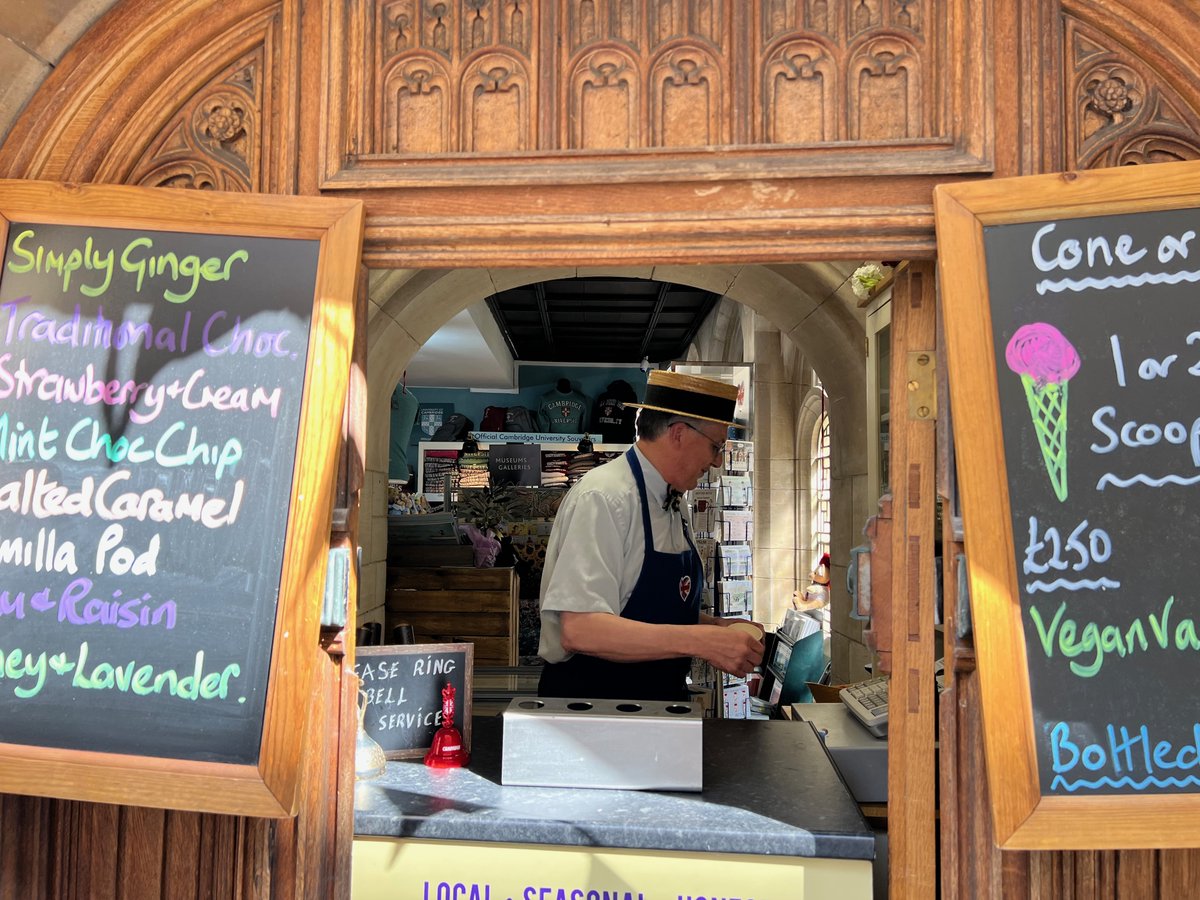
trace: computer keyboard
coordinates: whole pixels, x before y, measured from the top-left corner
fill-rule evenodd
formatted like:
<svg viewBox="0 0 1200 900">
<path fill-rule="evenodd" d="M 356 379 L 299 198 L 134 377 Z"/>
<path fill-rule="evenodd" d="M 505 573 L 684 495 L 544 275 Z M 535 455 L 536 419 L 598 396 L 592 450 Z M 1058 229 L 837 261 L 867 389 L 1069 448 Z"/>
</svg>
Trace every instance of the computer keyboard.
<svg viewBox="0 0 1200 900">
<path fill-rule="evenodd" d="M 878 676 L 842 689 L 839 695 L 843 703 L 854 716 L 876 737 L 882 738 L 887 737 L 889 676 Z"/>
</svg>

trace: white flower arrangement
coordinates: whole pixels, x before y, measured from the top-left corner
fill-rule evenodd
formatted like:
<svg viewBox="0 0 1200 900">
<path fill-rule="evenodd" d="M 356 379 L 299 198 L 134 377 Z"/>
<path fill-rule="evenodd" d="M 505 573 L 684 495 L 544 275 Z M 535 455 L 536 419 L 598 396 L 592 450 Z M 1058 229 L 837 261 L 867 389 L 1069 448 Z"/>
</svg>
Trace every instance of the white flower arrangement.
<svg viewBox="0 0 1200 900">
<path fill-rule="evenodd" d="M 886 276 L 884 269 L 876 263 L 867 263 L 855 270 L 851 277 L 851 286 L 854 294 L 860 300 L 865 300 L 869 298 L 871 292 Z"/>
</svg>

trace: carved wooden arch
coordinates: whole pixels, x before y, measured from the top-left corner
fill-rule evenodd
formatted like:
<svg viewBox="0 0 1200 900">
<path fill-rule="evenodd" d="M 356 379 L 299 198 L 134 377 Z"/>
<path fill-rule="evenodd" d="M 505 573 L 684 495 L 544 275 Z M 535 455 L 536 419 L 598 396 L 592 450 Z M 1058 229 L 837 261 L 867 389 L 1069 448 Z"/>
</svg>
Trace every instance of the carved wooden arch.
<svg viewBox="0 0 1200 900">
<path fill-rule="evenodd" d="M 648 130 L 651 144 L 658 147 L 689 146 L 699 143 L 713 145 L 729 144 L 731 139 L 725 97 L 721 87 L 724 81 L 722 59 L 708 47 L 697 41 L 677 41 L 663 47 L 652 61 L 647 92 L 649 97 Z"/>
<path fill-rule="evenodd" d="M 761 79 L 761 93 L 764 99 L 762 106 L 761 136 L 768 142 L 791 143 L 816 143 L 836 139 L 839 117 L 836 110 L 842 79 L 838 70 L 835 50 L 827 40 L 811 39 L 784 39 L 766 53 Z"/>
<path fill-rule="evenodd" d="M 379 126 L 385 152 L 409 154 L 424 153 L 444 153 L 450 150 L 446 138 L 452 131 L 451 118 L 453 107 L 450 96 L 451 80 L 442 60 L 429 53 L 415 52 L 389 62 L 381 72 L 385 98 L 382 122 Z M 436 122 L 437 128 L 419 128 L 419 122 Z"/>
<path fill-rule="evenodd" d="M 116 181 L 288 192 L 319 182 L 320 100 L 311 84 L 301 112 L 299 70 L 322 71 L 320 27 L 301 50 L 300 0 L 202 0 L 184 5 L 168 0 L 129 0 L 117 6 L 93 28 L 32 99 L 0 151 L 0 173 L 16 177 Z M 1194 17 L 1171 17 L 1156 0 L 1124 0 L 1121 5 L 1097 0 L 1065 0 L 1057 21 L 1065 72 L 1063 117 L 1058 130 L 1064 166 L 1097 166 L 1195 157 L 1200 151 L 1200 87 L 1191 75 L 1200 27 Z M 916 1 L 896 7 L 872 0 L 849 7 L 817 2 L 796 6 L 764 1 L 762 41 L 777 41 L 778 52 L 764 52 L 759 92 L 768 93 L 768 69 L 779 70 L 787 42 L 811 55 L 839 34 L 849 47 L 864 36 L 872 50 L 885 48 L 894 71 L 928 81 L 931 73 L 920 70 L 920 47 L 900 38 L 929 27 L 929 4 Z M 378 26 L 393 29 L 399 41 L 416 24 L 436 43 L 437 29 L 458 28 L 472 42 L 490 39 L 522 63 L 538 7 L 527 2 L 501 16 L 480 3 L 477 16 L 455 18 L 456 3 L 437 4 L 440 15 L 406 25 L 408 12 L 425 14 L 427 5 L 414 0 L 379 4 Z M 928 181 L 877 194 L 880 206 L 870 227 L 864 230 L 854 209 L 844 219 L 824 213 L 821 231 L 840 233 L 866 247 L 895 231 L 885 252 L 924 255 L 931 250 L 928 219 L 912 218 L 913 205 L 927 205 Z M 662 14 L 683 15 L 688 4 L 670 3 L 648 6 L 611 2 L 567 5 L 570 40 L 578 49 L 588 45 L 605 11 L 610 34 L 632 33 L 644 15 L 651 34 L 661 35 Z M 657 44 L 658 71 L 641 89 L 660 93 L 645 97 L 638 126 L 662 145 L 661 88 L 666 82 L 695 88 L 696 66 L 685 72 L 665 62 L 680 53 L 717 67 L 724 65 L 722 47 L 668 42 Z M 827 242 L 801 227 L 790 229 L 795 259 L 831 254 Z M 715 141 L 728 140 L 727 102 L 711 94 L 704 128 Z M 835 197 L 826 178 L 814 180 L 812 208 L 824 209 L 856 189 L 844 186 Z M 701 33 L 729 14 L 730 7 L 714 2 L 697 21 Z M 848 103 L 852 71 L 866 71 L 848 61 L 839 66 L 843 92 L 828 105 Z M 402 149 L 395 122 L 379 123 L 391 148 Z M 871 184 L 872 165 L 844 171 Z M 381 78 L 401 82 L 393 56 L 387 75 L 379 58 Z M 561 226 L 548 217 L 542 226 L 548 236 L 561 237 Z M 655 246 L 660 236 L 643 229 L 635 239 Z M 754 129 L 767 135 L 779 129 L 764 117 Z M 781 35 L 805 27 L 809 36 L 799 42 Z M 824 128 L 803 137 L 839 140 Z M 537 91 L 529 68 L 521 90 Z M 466 100 L 447 94 L 443 103 L 458 107 Z M 666 247 L 673 256 L 687 250 L 682 242 Z M 398 245 L 386 227 L 378 239 Z M 1052 102 L 1042 124 L 1053 128 Z M 728 244 L 730 255 L 741 255 L 736 243 Z M 303 156 L 301 141 L 315 152 Z M 441 149 L 424 143 L 421 153 Z M 894 34 L 877 37 L 881 26 Z"/>
<path fill-rule="evenodd" d="M 565 92 L 566 124 L 570 132 L 562 137 L 564 145 L 572 149 L 588 147 L 595 149 L 632 149 L 640 143 L 644 91 L 639 76 L 636 59 L 624 48 L 617 45 L 586 50 L 570 66 L 564 84 L 571 87 Z M 587 122 L 607 122 L 608 128 L 599 133 L 588 133 Z"/>
<path fill-rule="evenodd" d="M 188 185 L 218 189 L 295 193 L 296 98 L 299 85 L 285 74 L 295 69 L 298 52 L 298 11 L 294 4 L 271 0 L 190 3 L 185 16 L 168 0 L 118 4 L 92 28 L 38 91 L 14 126 L 0 154 L 0 168 L 9 176 L 56 180 Z"/>
<path fill-rule="evenodd" d="M 847 79 L 851 112 L 847 122 L 850 138 L 858 141 L 869 138 L 899 140 L 923 137 L 931 124 L 920 119 L 923 91 L 920 55 L 913 43 L 899 36 L 891 35 L 873 38 L 862 45 L 851 59 Z M 882 121 L 892 123 L 893 133 L 882 133 L 873 123 Z M 895 109 L 904 109 L 903 117 L 894 116 Z"/>
<path fill-rule="evenodd" d="M 758 0 L 778 17 L 755 35 L 781 35 L 790 28 L 844 43 L 902 12 L 906 29 L 933 27 L 930 8 L 957 10 L 956 27 L 977 35 L 984 53 L 959 65 L 991 65 L 995 88 L 985 92 L 967 78 L 966 131 L 948 135 L 960 155 L 926 153 L 895 179 L 877 174 L 894 157 L 887 142 L 839 147 L 821 159 L 816 177 L 804 168 L 810 155 L 789 150 L 748 162 L 734 154 L 722 158 L 721 184 L 701 173 L 647 209 L 644 185 L 619 183 L 628 161 L 579 162 L 562 183 L 535 192 L 512 170 L 498 189 L 472 182 L 471 165 L 444 167 L 428 185 L 414 178 L 399 192 L 392 190 L 395 172 L 342 172 L 343 155 L 374 151 L 356 144 L 371 118 L 358 97 L 335 92 L 327 83 L 375 57 L 338 58 L 348 28 L 341 16 L 354 4 L 284 0 L 125 0 L 88 33 L 30 101 L 0 151 L 0 175 L 85 181 L 102 178 L 238 186 L 240 170 L 249 189 L 285 193 L 356 190 L 368 201 L 368 257 L 379 264 L 438 265 L 541 264 L 632 264 L 671 258 L 683 263 L 933 254 L 929 193 L 933 183 L 955 177 L 1022 174 L 1046 168 L 1187 158 L 1196 151 L 1200 117 L 1200 20 L 1161 0 L 1020 0 L 923 2 Z M 246 847 L 242 873 L 228 874 L 229 852 L 211 865 L 226 877 L 245 880 L 245 897 L 267 892 L 254 876 L 273 870 L 266 826 L 253 822 L 216 822 L 208 818 L 177 829 L 206 839 L 162 843 L 164 872 L 193 845 Z M 1040 896 L 1084 895 L 1082 874 L 1077 892 L 1054 879 L 1085 864 L 1064 854 L 994 857 L 979 852 L 971 865 L 993 865 L 964 896 L 1021 896 L 995 892 L 1005 876 L 1024 866 L 1028 883 L 1045 884 Z M 126 834 L 121 846 L 136 846 L 146 830 L 135 824 L 154 816 L 140 811 L 87 809 L 99 835 Z M 563 9 L 617 10 L 617 32 L 640 13 L 634 0 L 563 3 Z M 501 43 L 524 54 L 531 17 L 500 23 Z M 1046 150 L 1025 155 L 1018 123 L 1027 121 Z M 388 8 L 456 8 L 457 3 L 399 0 Z M 1041 54 L 1020 55 L 1037 43 L 1063 63 L 1041 72 Z M 247 41 L 246 22 L 263 22 L 261 42 Z M 718 22 L 738 0 L 707 4 Z M 337 114 L 350 123 L 342 132 L 321 122 Z M 792 166 L 784 177 L 761 161 L 769 158 Z M 484 34 L 487 21 L 470 24 L 469 41 Z M 209 841 L 206 835 L 236 829 L 238 836 Z M 430 41 L 441 40 L 437 21 L 427 23 Z M 261 83 L 240 74 L 261 64 Z M 167 81 L 192 94 L 168 96 Z M 1116 869 L 1110 855 L 1096 854 L 1099 864 Z M 603 209 L 596 213 L 596 186 L 603 191 Z M 469 217 L 477 206 L 487 209 L 488 217 Z M 234 890 L 217 888 L 212 896 L 233 896 Z M 680 0 L 660 8 L 684 9 Z"/>
<path fill-rule="evenodd" d="M 466 152 L 495 152 L 526 153 L 536 148 L 535 132 L 536 108 L 533 79 L 526 63 L 516 53 L 500 51 L 484 51 L 465 60 L 464 69 L 468 74 L 462 81 L 458 107 L 461 111 L 459 127 L 459 147 Z"/>
<path fill-rule="evenodd" d="M 1181 80 L 1171 64 L 1185 64 L 1186 58 L 1175 43 L 1179 36 L 1165 32 L 1156 20 L 1134 16 L 1109 18 L 1089 4 L 1071 4 L 1064 18 L 1064 47 L 1069 101 L 1064 129 L 1069 168 L 1093 168 L 1200 158 L 1200 106 L 1194 74 Z"/>
<path fill-rule="evenodd" d="M 259 160 L 269 154 L 269 143 L 261 131 L 259 117 L 270 104 L 264 96 L 271 86 L 265 81 L 271 42 L 270 27 L 271 11 L 263 14 L 265 29 L 246 29 L 245 51 L 226 65 L 221 58 L 213 62 L 220 67 L 214 75 L 213 64 L 179 68 L 178 73 L 190 75 L 193 83 L 182 88 L 171 80 L 163 84 L 117 141 L 97 173 L 97 180 L 152 186 L 188 187 L 227 191 L 260 191 L 265 180 Z M 185 98 L 165 124 L 159 124 L 162 110 L 169 108 L 172 98 Z"/>
</svg>

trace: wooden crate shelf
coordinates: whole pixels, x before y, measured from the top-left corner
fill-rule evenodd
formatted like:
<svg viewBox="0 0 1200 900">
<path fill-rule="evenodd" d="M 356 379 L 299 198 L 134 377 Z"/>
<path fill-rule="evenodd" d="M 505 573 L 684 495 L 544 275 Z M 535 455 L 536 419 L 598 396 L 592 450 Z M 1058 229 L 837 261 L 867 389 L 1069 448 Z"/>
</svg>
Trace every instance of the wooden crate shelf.
<svg viewBox="0 0 1200 900">
<path fill-rule="evenodd" d="M 514 568 L 424 567 L 391 567 L 388 572 L 388 585 L 386 599 L 386 634 L 391 635 L 396 624 L 406 623 L 412 626 L 415 639 L 419 642 L 469 642 L 475 645 L 475 665 L 480 666 L 516 666 L 518 657 L 518 623 L 519 581 Z"/>
</svg>

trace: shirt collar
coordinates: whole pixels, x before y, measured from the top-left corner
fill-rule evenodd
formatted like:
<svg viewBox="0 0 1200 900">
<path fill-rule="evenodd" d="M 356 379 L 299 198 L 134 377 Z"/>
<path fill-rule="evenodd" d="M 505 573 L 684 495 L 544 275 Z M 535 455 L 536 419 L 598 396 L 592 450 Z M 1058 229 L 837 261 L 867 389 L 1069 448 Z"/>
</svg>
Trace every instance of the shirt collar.
<svg viewBox="0 0 1200 900">
<path fill-rule="evenodd" d="M 665 479 L 635 444 L 634 451 L 637 455 L 642 469 L 646 490 L 647 500 L 652 507 L 661 507 L 668 490 L 668 484 Z"/>
</svg>

